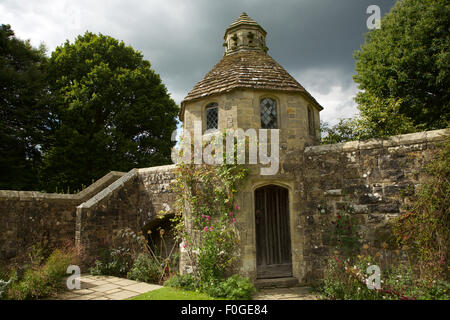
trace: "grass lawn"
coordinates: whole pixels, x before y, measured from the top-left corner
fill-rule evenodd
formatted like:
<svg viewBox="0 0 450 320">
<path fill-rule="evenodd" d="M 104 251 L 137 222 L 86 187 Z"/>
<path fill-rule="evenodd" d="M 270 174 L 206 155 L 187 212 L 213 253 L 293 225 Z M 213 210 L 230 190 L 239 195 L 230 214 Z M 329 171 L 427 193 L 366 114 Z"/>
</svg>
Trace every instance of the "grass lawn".
<svg viewBox="0 0 450 320">
<path fill-rule="evenodd" d="M 225 300 L 223 299 L 219 299 L 213 298 L 205 294 L 191 291 L 186 291 L 169 287 L 163 287 L 163 288 L 151 291 L 130 299 L 131 300 Z"/>
</svg>

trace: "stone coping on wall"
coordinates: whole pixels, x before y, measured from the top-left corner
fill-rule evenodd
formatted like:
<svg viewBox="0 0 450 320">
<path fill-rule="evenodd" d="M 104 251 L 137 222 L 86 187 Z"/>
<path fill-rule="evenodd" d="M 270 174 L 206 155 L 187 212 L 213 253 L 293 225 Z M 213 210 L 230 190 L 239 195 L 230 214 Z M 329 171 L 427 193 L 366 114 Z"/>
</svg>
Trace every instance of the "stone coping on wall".
<svg viewBox="0 0 450 320">
<path fill-rule="evenodd" d="M 87 188 L 78 193 L 77 195 L 81 200 L 85 200 L 88 199 L 94 195 L 105 187 L 105 185 L 110 185 L 113 178 L 116 182 L 116 180 L 119 179 L 127 173 L 124 172 L 112 171 L 100 179 L 95 182 Z"/>
<path fill-rule="evenodd" d="M 390 137 L 386 139 L 373 139 L 362 141 L 349 141 L 351 142 L 333 144 L 305 147 L 305 154 L 321 154 L 331 152 L 352 152 L 360 150 L 364 150 L 380 148 L 385 148 L 405 145 L 416 144 L 440 141 L 444 140 L 448 136 L 450 136 L 450 128 L 445 129 L 400 135 Z"/>
<path fill-rule="evenodd" d="M 164 166 L 160 166 L 138 169 L 133 169 L 111 184 L 98 193 L 93 197 L 78 206 L 77 209 L 88 209 L 93 207 L 100 203 L 103 200 L 107 198 L 134 178 L 140 175 L 144 174 L 166 172 L 171 171 L 175 169 L 177 165 L 166 165 Z"/>
<path fill-rule="evenodd" d="M 7 199 L 24 201 L 39 200 L 49 200 L 47 201 L 56 200 L 71 200 L 80 202 L 90 198 L 98 192 L 103 189 L 113 181 L 125 175 L 126 174 L 122 172 L 112 171 L 107 174 L 101 178 L 96 181 L 88 187 L 84 189 L 80 192 L 76 194 L 69 194 L 47 193 L 40 192 L 34 191 L 24 191 L 4 190 L 0 190 L 0 199 Z"/>
<path fill-rule="evenodd" d="M 168 165 L 162 166 L 153 167 L 137 169 L 139 174 L 144 174 L 160 172 L 166 172 L 174 170 L 177 168 L 177 165 L 173 164 L 172 165 Z"/>
</svg>

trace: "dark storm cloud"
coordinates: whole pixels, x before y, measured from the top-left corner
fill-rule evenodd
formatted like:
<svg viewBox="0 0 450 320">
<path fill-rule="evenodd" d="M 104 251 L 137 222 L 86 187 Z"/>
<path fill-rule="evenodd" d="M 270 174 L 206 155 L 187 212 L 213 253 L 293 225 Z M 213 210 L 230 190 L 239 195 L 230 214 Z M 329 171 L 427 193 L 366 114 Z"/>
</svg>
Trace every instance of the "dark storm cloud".
<svg viewBox="0 0 450 320">
<path fill-rule="evenodd" d="M 149 58 L 175 93 L 178 101 L 219 61 L 223 54 L 222 39 L 225 29 L 244 11 L 259 23 L 268 33 L 267 40 L 270 54 L 304 85 L 309 90 L 326 95 L 332 91 L 333 86 L 341 87 L 342 91 L 348 90 L 353 84 L 354 65 L 353 52 L 359 48 L 367 31 L 366 22 L 368 16 L 365 11 L 369 5 L 376 4 L 380 6 L 382 13 L 386 13 L 394 4 L 394 0 L 377 1 L 371 0 L 310 0 L 300 1 L 188 1 L 184 8 L 183 14 L 169 14 L 165 32 L 153 32 L 151 42 L 147 31 L 135 36 L 133 41 L 141 45 L 144 52 L 149 52 Z M 144 29 L 148 22 L 141 20 L 137 29 Z M 183 24 L 175 20 L 178 16 L 183 16 Z M 351 98 L 344 103 L 351 103 Z"/>
<path fill-rule="evenodd" d="M 345 88 L 351 85 L 354 66 L 353 52 L 358 49 L 363 42 L 363 34 L 367 32 L 366 21 L 367 17 L 366 8 L 372 4 L 378 4 L 383 12 L 389 11 L 395 1 L 353 0 L 338 1 L 334 0 L 322 0 L 296 1 L 254 1 L 242 4 L 238 1 L 226 1 L 226 6 L 217 4 L 211 1 L 206 1 L 197 6 L 200 11 L 194 11 L 189 19 L 194 24 L 199 20 L 203 28 L 187 27 L 190 32 L 183 46 L 183 52 L 180 60 L 167 55 L 165 64 L 172 75 L 183 68 L 187 73 L 196 77 L 190 77 L 191 85 L 188 90 L 199 80 L 199 72 L 204 74 L 219 60 L 223 52 L 222 43 L 222 38 L 225 28 L 244 11 L 263 26 L 268 33 L 268 40 L 269 53 L 292 74 L 300 74 L 308 69 L 333 70 L 343 78 L 330 80 L 337 81 Z M 310 79 L 311 84 L 318 90 L 329 91 L 332 84 L 326 85 L 326 79 Z"/>
<path fill-rule="evenodd" d="M 223 37 L 225 29 L 244 11 L 255 20 L 268 32 L 267 43 L 270 55 L 277 61 L 316 97 L 325 108 L 321 117 L 328 121 L 340 116 L 351 116 L 355 111 L 352 96 L 357 89 L 351 78 L 354 72 L 353 52 L 363 43 L 366 31 L 367 7 L 374 4 L 380 6 L 383 15 L 394 5 L 395 0 L 285 0 L 281 1 L 251 0 L 244 1 L 232 0 L 223 1 L 199 0 L 109 1 L 19 1 L 5 0 L 0 2 L 0 16 L 6 20 L 1 23 L 10 23 L 19 37 L 30 38 L 34 45 L 44 41 L 51 51 L 67 39 L 72 41 L 76 35 L 87 30 L 107 34 L 122 40 L 142 52 L 162 79 L 178 104 L 189 91 L 223 56 Z"/>
</svg>

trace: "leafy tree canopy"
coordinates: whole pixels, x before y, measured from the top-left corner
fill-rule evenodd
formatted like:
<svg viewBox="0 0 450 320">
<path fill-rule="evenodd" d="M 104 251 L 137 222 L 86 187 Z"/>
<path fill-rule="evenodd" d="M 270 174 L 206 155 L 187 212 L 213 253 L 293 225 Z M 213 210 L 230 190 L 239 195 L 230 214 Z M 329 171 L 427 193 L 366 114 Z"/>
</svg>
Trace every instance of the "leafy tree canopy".
<svg viewBox="0 0 450 320">
<path fill-rule="evenodd" d="M 370 114 L 373 101 L 379 99 L 400 101 L 398 108 L 398 113 L 410 119 L 417 129 L 426 130 L 445 128 L 448 124 L 450 117 L 450 93 L 449 89 L 450 77 L 450 3 L 446 0 L 403 0 L 397 2 L 393 9 L 382 20 L 381 29 L 373 30 L 366 35 L 366 43 L 355 54 L 357 74 L 353 77 L 361 90 L 358 94 L 356 100 L 362 113 Z"/>
<path fill-rule="evenodd" d="M 0 172 L 0 189 L 32 190 L 38 187 L 37 170 L 40 164 L 41 156 L 40 147 L 45 141 L 48 126 L 47 121 L 48 117 L 46 81 L 45 65 L 47 60 L 44 45 L 37 49 L 32 47 L 28 41 L 24 41 L 16 38 L 10 25 L 0 25 L 0 32 Z"/>
<path fill-rule="evenodd" d="M 320 127 L 322 135 L 321 144 L 330 144 L 346 142 L 354 140 L 359 140 L 355 132 L 356 130 L 356 124 L 355 120 L 350 118 L 345 119 L 339 119 L 339 122 L 335 125 L 331 127 L 329 123 L 321 121 Z"/>
<path fill-rule="evenodd" d="M 390 136 L 415 132 L 416 128 L 413 124 L 411 119 L 399 112 L 400 107 L 402 100 L 397 100 L 390 98 L 384 100 L 379 98 L 368 97 L 368 99 L 360 110 L 360 115 L 354 118 L 340 119 L 336 125 L 331 126 L 327 123 L 321 123 L 321 132 L 323 133 L 322 144 L 328 144 L 346 142 L 354 140 L 365 140 L 373 138 L 386 138 Z"/>
<path fill-rule="evenodd" d="M 51 103 L 54 120 L 52 124 L 52 140 L 48 147 L 41 176 L 47 191 L 53 191 L 57 188 L 69 188 L 73 190 L 89 183 L 112 170 L 127 171 L 135 167 L 146 167 L 170 163 L 171 149 L 175 143 L 171 141 L 172 132 L 176 129 L 178 107 L 170 97 L 158 74 L 153 71 L 149 62 L 144 59 L 141 53 L 111 37 L 104 35 L 87 32 L 72 43 L 68 41 L 53 52 L 50 59 L 49 72 L 50 86 L 53 98 Z"/>
</svg>

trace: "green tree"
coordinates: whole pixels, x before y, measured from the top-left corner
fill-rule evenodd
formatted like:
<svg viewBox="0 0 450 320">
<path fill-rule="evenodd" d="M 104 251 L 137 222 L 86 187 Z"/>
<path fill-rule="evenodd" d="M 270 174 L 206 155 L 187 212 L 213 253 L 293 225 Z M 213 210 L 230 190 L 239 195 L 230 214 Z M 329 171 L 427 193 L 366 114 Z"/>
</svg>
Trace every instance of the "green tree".
<svg viewBox="0 0 450 320">
<path fill-rule="evenodd" d="M 417 131 L 411 119 L 399 112 L 400 107 L 402 100 L 396 100 L 391 98 L 385 99 L 376 98 L 372 97 L 368 97 L 368 99 L 362 107 L 360 105 L 360 115 L 354 118 L 342 119 L 335 125 L 330 127 L 328 123 L 321 123 L 321 130 L 323 134 L 322 144 L 328 144 L 344 142 L 355 140 L 365 140 L 373 138 L 386 138 L 390 136 L 411 133 Z"/>
<path fill-rule="evenodd" d="M 322 144 L 330 144 L 346 142 L 354 140 L 358 140 L 358 137 L 356 133 L 357 125 L 356 120 L 349 118 L 344 119 L 339 119 L 339 121 L 336 125 L 332 126 L 326 122 L 321 122 Z"/>
<path fill-rule="evenodd" d="M 403 0 L 397 2 L 393 9 L 382 19 L 381 29 L 372 30 L 366 36 L 366 42 L 355 54 L 357 75 L 353 76 L 361 91 L 357 95 L 356 100 L 362 113 L 371 113 L 372 103 L 376 99 L 401 101 L 397 112 L 412 120 L 411 121 L 419 130 L 429 130 L 447 127 L 450 117 L 450 93 L 449 89 L 450 77 L 450 3 L 446 0 Z"/>
<path fill-rule="evenodd" d="M 111 37 L 104 35 L 87 32 L 72 43 L 68 41 L 52 53 L 49 67 L 50 83 L 53 99 L 51 104 L 55 117 L 52 127 L 52 141 L 47 149 L 41 174 L 46 190 L 51 191 L 69 188 L 73 190 L 89 184 L 93 179 L 97 179 L 111 170 L 127 171 L 136 167 L 145 167 L 166 164 L 170 162 L 171 149 L 175 143 L 171 141 L 172 131 L 176 130 L 178 107 L 170 97 L 158 74 L 153 71 L 149 62 L 144 59 L 141 53 Z"/>
<path fill-rule="evenodd" d="M 45 68 L 47 59 L 45 55 L 45 49 L 43 45 L 38 49 L 33 48 L 29 42 L 18 39 L 9 25 L 0 25 L 0 189 L 32 190 L 38 187 L 37 170 L 41 162 L 41 154 L 40 149 L 45 140 L 48 126 L 47 122 L 49 111 L 46 102 L 47 93 L 46 86 L 46 75 Z"/>
<path fill-rule="evenodd" d="M 354 120 L 355 126 L 355 130 L 354 134 L 359 140 L 363 140 L 373 138 L 386 138 L 395 135 L 410 133 L 417 131 L 412 120 L 400 111 L 402 103 L 401 99 L 386 98 L 386 99 L 371 96 L 367 96 L 365 100 L 359 105 L 360 117 Z"/>
</svg>

